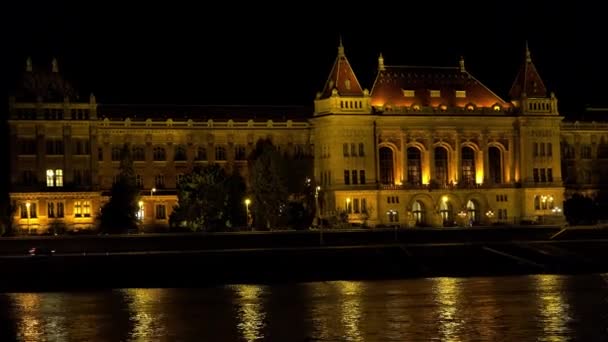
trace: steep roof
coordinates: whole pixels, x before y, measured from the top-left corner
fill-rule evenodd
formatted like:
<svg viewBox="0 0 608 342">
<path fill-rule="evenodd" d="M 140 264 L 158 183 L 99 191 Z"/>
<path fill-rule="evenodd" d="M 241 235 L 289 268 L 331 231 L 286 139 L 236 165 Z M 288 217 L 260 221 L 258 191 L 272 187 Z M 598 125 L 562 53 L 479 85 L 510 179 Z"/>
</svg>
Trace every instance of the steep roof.
<svg viewBox="0 0 608 342">
<path fill-rule="evenodd" d="M 459 67 L 406 66 L 382 66 L 378 71 L 371 94 L 373 105 L 410 106 L 416 104 L 423 106 L 437 106 L 441 105 L 461 107 L 471 103 L 479 107 L 489 107 L 495 104 L 503 106 L 510 105 L 489 89 L 464 69 L 464 63 L 462 59 Z"/>
<path fill-rule="evenodd" d="M 14 91 L 15 98 L 19 101 L 30 102 L 35 102 L 39 98 L 46 102 L 63 102 L 66 97 L 72 101 L 78 99 L 78 95 L 75 89 L 59 72 L 57 60 L 53 59 L 50 68 L 43 68 L 33 65 L 30 57 L 26 62 L 26 66 L 24 71 L 18 81 Z"/>
<path fill-rule="evenodd" d="M 321 94 L 321 98 L 331 97 L 333 89 L 337 90 L 339 95 L 344 96 L 363 96 L 363 90 L 359 82 L 356 77 L 354 72 L 344 52 L 344 48 L 341 41 L 338 48 L 338 54 L 328 78 Z"/>
<path fill-rule="evenodd" d="M 535 66 L 532 61 L 529 48 L 526 42 L 526 54 L 525 61 L 521 67 L 510 90 L 509 95 L 512 99 L 517 99 L 523 96 L 530 97 L 547 97 L 547 90 Z"/>
</svg>

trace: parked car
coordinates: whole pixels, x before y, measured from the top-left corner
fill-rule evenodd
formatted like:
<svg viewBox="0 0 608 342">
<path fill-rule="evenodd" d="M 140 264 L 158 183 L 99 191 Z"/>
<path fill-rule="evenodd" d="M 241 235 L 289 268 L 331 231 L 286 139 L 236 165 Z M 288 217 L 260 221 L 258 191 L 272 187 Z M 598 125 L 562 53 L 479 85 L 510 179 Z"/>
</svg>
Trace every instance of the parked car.
<svg viewBox="0 0 608 342">
<path fill-rule="evenodd" d="M 29 249 L 29 254 L 32 256 L 50 256 L 54 255 L 55 251 L 55 250 L 48 247 L 33 247 Z"/>
</svg>

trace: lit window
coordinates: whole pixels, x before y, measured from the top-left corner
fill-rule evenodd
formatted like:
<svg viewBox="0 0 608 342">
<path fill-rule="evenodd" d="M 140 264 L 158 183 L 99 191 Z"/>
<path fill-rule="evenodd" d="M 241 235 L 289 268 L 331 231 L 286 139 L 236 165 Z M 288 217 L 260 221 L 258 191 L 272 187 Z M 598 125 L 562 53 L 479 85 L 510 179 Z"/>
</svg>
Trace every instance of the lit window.
<svg viewBox="0 0 608 342">
<path fill-rule="evenodd" d="M 430 90 L 430 95 L 432 98 L 436 98 L 441 97 L 441 95 L 440 90 Z"/>
<path fill-rule="evenodd" d="M 415 91 L 413 90 L 403 90 L 403 96 L 406 97 L 414 97 L 415 95 Z"/>
<path fill-rule="evenodd" d="M 420 110 L 420 106 L 419 105 L 415 105 L 411 108 L 415 111 L 419 111 Z"/>
<path fill-rule="evenodd" d="M 501 106 L 497 104 L 493 106 L 493 110 L 497 112 L 501 110 Z"/>
<path fill-rule="evenodd" d="M 55 172 L 55 186 L 60 187 L 64 186 L 63 185 L 63 174 L 62 169 L 56 169 Z"/>
<path fill-rule="evenodd" d="M 456 98 L 465 98 L 466 96 L 466 91 L 464 90 L 457 90 L 455 94 Z"/>
<path fill-rule="evenodd" d="M 83 201 L 82 204 L 82 212 L 84 217 L 90 217 L 91 215 L 91 202 L 89 201 Z"/>
<path fill-rule="evenodd" d="M 469 111 L 473 111 L 475 109 L 474 105 L 470 104 L 469 103 L 466 107 L 466 110 Z"/>
<path fill-rule="evenodd" d="M 75 201 L 74 204 L 74 216 L 77 217 L 82 217 L 82 202 L 80 201 Z"/>
<path fill-rule="evenodd" d="M 441 111 L 446 111 L 447 110 L 447 106 L 445 105 L 440 105 L 440 107 L 439 107 Z"/>
<path fill-rule="evenodd" d="M 157 204 L 156 207 L 156 219 L 166 219 L 166 208 L 164 204 Z"/>
<path fill-rule="evenodd" d="M 53 187 L 54 185 L 54 171 L 50 169 L 46 171 L 47 187 Z"/>
</svg>

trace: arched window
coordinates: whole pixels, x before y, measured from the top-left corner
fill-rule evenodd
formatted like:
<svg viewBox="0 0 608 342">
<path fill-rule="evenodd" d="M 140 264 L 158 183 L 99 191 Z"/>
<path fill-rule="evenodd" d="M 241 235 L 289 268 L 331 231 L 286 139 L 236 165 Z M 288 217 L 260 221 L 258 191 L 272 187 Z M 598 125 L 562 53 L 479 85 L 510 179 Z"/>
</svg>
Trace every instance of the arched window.
<svg viewBox="0 0 608 342">
<path fill-rule="evenodd" d="M 475 164 L 475 151 L 470 147 L 466 146 L 461 149 L 461 183 L 465 186 L 470 186 L 474 185 L 476 181 Z"/>
<path fill-rule="evenodd" d="M 199 146 L 197 150 L 197 160 L 200 161 L 207 161 L 207 152 L 205 147 L 201 146 Z"/>
<path fill-rule="evenodd" d="M 412 209 L 412 214 L 415 220 L 417 226 L 422 226 L 426 224 L 425 209 L 423 204 L 419 201 L 415 201 L 412 206 L 411 211 Z"/>
<path fill-rule="evenodd" d="M 162 161 L 166 160 L 166 153 L 164 147 L 156 146 L 158 147 L 154 147 L 153 152 L 153 160 L 156 161 Z"/>
<path fill-rule="evenodd" d="M 453 226 L 454 222 L 452 210 L 452 205 L 449 201 L 445 200 L 440 201 L 439 211 L 443 222 L 443 226 Z"/>
<path fill-rule="evenodd" d="M 540 198 L 538 195 L 534 197 L 534 209 L 536 210 L 540 210 L 541 206 L 540 205 Z"/>
<path fill-rule="evenodd" d="M 435 166 L 435 178 L 436 182 L 440 185 L 446 185 L 448 182 L 448 155 L 447 150 L 443 147 L 438 147 L 434 148 Z"/>
<path fill-rule="evenodd" d="M 467 209 L 467 213 L 470 220 L 474 223 L 478 223 L 480 219 L 479 208 L 478 204 L 473 200 L 469 200 L 466 205 Z"/>
<path fill-rule="evenodd" d="M 226 148 L 223 146 L 216 146 L 215 149 L 215 160 L 218 161 L 225 161 L 226 159 Z"/>
<path fill-rule="evenodd" d="M 489 162 L 489 180 L 495 184 L 499 184 L 502 183 L 502 157 L 500 149 L 494 146 L 490 146 L 488 150 Z"/>
<path fill-rule="evenodd" d="M 179 145 L 175 147 L 174 161 L 183 161 L 187 160 L 186 147 L 182 145 Z"/>
<path fill-rule="evenodd" d="M 379 153 L 380 180 L 382 184 L 394 184 L 393 163 L 393 152 L 390 148 L 386 147 L 381 147 Z"/>
<path fill-rule="evenodd" d="M 415 147 L 409 147 L 407 150 L 407 178 L 408 182 L 412 185 L 419 185 L 422 183 L 421 172 L 421 153 L 419 149 Z"/>
<path fill-rule="evenodd" d="M 111 157 L 112 161 L 120 161 L 121 159 L 121 153 L 122 155 L 121 148 L 119 147 L 112 147 L 111 153 Z"/>
<path fill-rule="evenodd" d="M 133 161 L 144 161 L 145 159 L 145 155 L 144 148 L 141 146 L 134 146 L 132 149 L 132 153 Z"/>
</svg>

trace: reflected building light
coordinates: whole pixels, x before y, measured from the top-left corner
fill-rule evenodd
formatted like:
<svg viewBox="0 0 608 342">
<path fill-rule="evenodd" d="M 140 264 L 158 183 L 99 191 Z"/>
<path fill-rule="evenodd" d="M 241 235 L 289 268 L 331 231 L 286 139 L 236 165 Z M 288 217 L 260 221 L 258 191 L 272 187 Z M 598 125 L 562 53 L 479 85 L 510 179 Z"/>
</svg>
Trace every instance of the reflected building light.
<svg viewBox="0 0 608 342">
<path fill-rule="evenodd" d="M 435 298 L 435 302 L 437 313 L 437 321 L 440 325 L 438 329 L 439 334 L 438 338 L 442 341 L 454 342 L 463 340 L 466 336 L 461 336 L 464 324 L 460 318 L 458 310 L 462 303 L 460 303 L 461 287 L 461 280 L 454 278 L 443 277 L 434 279 L 433 290 Z"/>
<path fill-rule="evenodd" d="M 64 299 L 63 294 L 56 294 L 46 293 L 42 294 L 36 293 L 16 293 L 9 295 L 10 299 L 14 304 L 17 323 L 17 336 L 19 336 L 25 341 L 64 341 L 68 339 L 67 332 L 67 322 L 65 316 L 53 314 L 55 310 L 60 310 Z"/>
<path fill-rule="evenodd" d="M 125 289 L 119 290 L 124 297 L 129 309 L 130 320 L 133 324 L 130 336 L 130 341 L 149 341 L 160 337 L 165 336 L 165 325 L 160 323 L 162 309 L 159 304 L 165 290 L 163 289 L 142 289 L 134 288 L 132 289 Z"/>
<path fill-rule="evenodd" d="M 238 322 L 237 327 L 242 336 L 245 341 L 256 341 L 264 339 L 264 333 L 266 313 L 263 306 L 262 297 L 265 294 L 266 290 L 263 286 L 257 285 L 236 285 L 232 287 L 236 293 L 237 317 Z"/>
<path fill-rule="evenodd" d="M 361 332 L 360 326 L 362 318 L 361 300 L 363 291 L 361 282 L 349 281 L 339 281 L 335 283 L 342 298 L 340 302 L 342 303 L 341 308 L 341 322 L 344 329 L 344 339 L 348 341 L 362 341 L 363 339 Z"/>
<path fill-rule="evenodd" d="M 538 313 L 544 334 L 545 340 L 550 341 L 564 341 L 568 340 L 563 336 L 567 336 L 568 328 L 571 319 L 568 305 L 564 297 L 565 289 L 564 280 L 564 276 L 556 275 L 538 275 L 534 277 L 536 281 L 538 297 L 538 306 L 537 304 Z"/>
</svg>

